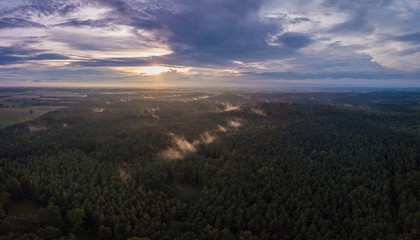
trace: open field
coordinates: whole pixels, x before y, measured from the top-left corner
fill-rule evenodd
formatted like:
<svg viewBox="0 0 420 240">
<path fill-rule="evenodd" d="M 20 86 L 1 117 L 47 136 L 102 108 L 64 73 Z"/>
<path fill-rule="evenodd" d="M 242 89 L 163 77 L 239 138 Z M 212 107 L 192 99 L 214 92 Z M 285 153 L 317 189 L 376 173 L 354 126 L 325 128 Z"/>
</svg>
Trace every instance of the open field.
<svg viewBox="0 0 420 240">
<path fill-rule="evenodd" d="M 8 126 L 10 126 L 17 123 L 21 123 L 26 121 L 34 119 L 48 112 L 53 111 L 57 109 L 62 108 L 62 106 L 32 106 L 34 107 L 22 108 L 4 108 L 0 109 L 0 128 L 4 128 Z M 30 110 L 31 108 L 33 112 L 31 115 Z"/>
</svg>

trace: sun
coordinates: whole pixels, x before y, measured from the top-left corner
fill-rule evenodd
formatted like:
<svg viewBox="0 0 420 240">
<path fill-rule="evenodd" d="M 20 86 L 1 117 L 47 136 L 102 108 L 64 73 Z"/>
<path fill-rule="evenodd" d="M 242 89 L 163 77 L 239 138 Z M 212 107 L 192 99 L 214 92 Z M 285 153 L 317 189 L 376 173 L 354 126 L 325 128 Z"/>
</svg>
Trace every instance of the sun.
<svg viewBox="0 0 420 240">
<path fill-rule="evenodd" d="M 146 67 L 141 67 L 139 71 L 141 74 L 152 75 L 156 75 L 165 72 L 169 71 L 170 69 L 169 67 L 159 66 L 148 66 Z"/>
</svg>

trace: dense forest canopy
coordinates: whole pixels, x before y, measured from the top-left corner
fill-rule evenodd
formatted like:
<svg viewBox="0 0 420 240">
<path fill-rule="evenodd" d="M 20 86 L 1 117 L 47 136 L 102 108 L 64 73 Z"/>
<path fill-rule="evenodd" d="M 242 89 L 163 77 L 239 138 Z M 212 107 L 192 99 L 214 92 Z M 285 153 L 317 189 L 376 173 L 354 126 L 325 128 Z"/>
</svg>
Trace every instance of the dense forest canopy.
<svg viewBox="0 0 420 240">
<path fill-rule="evenodd" d="M 143 90 L 73 90 L 85 93 L 83 99 L 60 98 L 60 104 L 51 100 L 34 102 L 39 105 L 66 105 L 34 120 L 0 129 L 0 239 L 420 239 L 420 92 L 414 91 L 268 92 L 227 91 Z"/>
</svg>

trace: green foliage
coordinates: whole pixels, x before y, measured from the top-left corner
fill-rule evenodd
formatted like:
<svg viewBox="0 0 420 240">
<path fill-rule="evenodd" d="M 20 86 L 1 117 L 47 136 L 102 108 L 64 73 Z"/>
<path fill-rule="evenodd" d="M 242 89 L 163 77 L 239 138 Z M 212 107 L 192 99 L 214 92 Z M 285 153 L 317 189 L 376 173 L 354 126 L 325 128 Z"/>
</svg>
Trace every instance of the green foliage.
<svg viewBox="0 0 420 240">
<path fill-rule="evenodd" d="M 55 239 L 60 236 L 61 236 L 61 232 L 60 230 L 56 228 L 51 226 L 49 226 L 42 228 L 38 229 L 37 233 L 41 238 L 49 240 L 50 239 Z"/>
<path fill-rule="evenodd" d="M 126 240 L 151 240 L 147 237 L 131 237 Z"/>
<path fill-rule="evenodd" d="M 66 215 L 66 220 L 71 224 L 69 225 L 76 229 L 80 227 L 83 223 L 84 217 L 85 219 L 85 214 L 84 210 L 79 208 L 77 208 L 73 209 L 67 210 Z"/>
<path fill-rule="evenodd" d="M 112 239 L 112 229 L 109 227 L 105 227 L 107 226 L 100 225 L 99 227 L 98 234 L 98 238 L 102 240 Z"/>
</svg>

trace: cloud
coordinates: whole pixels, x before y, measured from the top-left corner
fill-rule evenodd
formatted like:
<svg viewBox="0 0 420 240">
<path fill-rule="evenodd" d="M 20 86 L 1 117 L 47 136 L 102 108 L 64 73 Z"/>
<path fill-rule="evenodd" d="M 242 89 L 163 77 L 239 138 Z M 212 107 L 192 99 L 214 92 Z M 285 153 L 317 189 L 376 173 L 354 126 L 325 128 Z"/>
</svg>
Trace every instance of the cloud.
<svg viewBox="0 0 420 240">
<path fill-rule="evenodd" d="M 414 72 L 408 73 L 400 71 L 385 71 L 381 73 L 374 71 L 356 71 L 346 72 L 335 71 L 333 72 L 314 72 L 310 73 L 292 72 L 271 72 L 253 73 L 249 72 L 244 74 L 248 75 L 252 75 L 261 79 L 284 79 L 288 80 L 321 79 L 347 79 L 345 78 L 355 79 L 411 79 L 420 77 L 420 72 Z"/>
<path fill-rule="evenodd" d="M 42 15 L 46 16 L 53 15 L 57 15 L 64 16 L 70 13 L 77 11 L 79 3 L 77 1 L 57 0 L 38 0 L 24 1 L 16 0 L 17 5 L 11 3 L 9 8 L 0 12 L 0 16 L 3 15 L 14 15 L 12 14 L 24 16 L 25 15 L 29 16 L 34 15 Z"/>
<path fill-rule="evenodd" d="M 305 17 L 296 17 L 298 18 L 294 18 L 289 21 L 291 24 L 297 24 L 307 22 L 311 22 L 311 20 L 309 18 Z"/>
<path fill-rule="evenodd" d="M 287 32 L 277 37 L 277 41 L 283 45 L 284 46 L 290 48 L 302 48 L 307 46 L 312 43 L 312 41 L 310 37 L 309 37 L 305 34 L 294 32 Z"/>
<path fill-rule="evenodd" d="M 398 36 L 394 38 L 397 41 L 407 42 L 414 43 L 420 43 L 420 32 L 412 32 L 414 33 L 410 33 Z"/>
<path fill-rule="evenodd" d="M 233 85 L 259 85 L 264 81 L 279 80 L 304 80 L 309 83 L 316 78 L 336 83 L 347 79 L 386 80 L 395 82 L 399 79 L 418 79 L 420 68 L 416 61 L 420 56 L 419 46 L 420 38 L 418 27 L 420 8 L 418 1 L 406 0 L 402 1 L 384 0 L 361 1 L 341 0 L 318 0 L 314 1 L 300 0 L 273 1 L 269 0 L 143 0 L 96 0 L 92 1 L 70 0 L 16 0 L 0 2 L 0 82 L 24 79 L 34 81 L 56 81 L 70 82 L 76 79 L 87 79 L 93 83 L 105 81 L 116 85 L 123 82 L 135 84 L 159 82 L 164 84 L 195 86 L 220 84 Z M 134 68 L 143 66 L 163 66 L 169 68 L 188 69 L 182 72 L 171 72 L 150 76 L 137 76 Z"/>
<path fill-rule="evenodd" d="M 52 53 L 47 53 L 41 50 L 34 49 L 28 48 L 21 44 L 5 47 L 0 47 L 0 63 L 4 65 L 22 63 L 29 61 L 44 60 L 63 60 L 70 59 L 69 57 L 64 55 Z"/>
<path fill-rule="evenodd" d="M 328 7 L 332 7 L 338 10 L 343 11 L 352 11 L 360 9 L 379 9 L 384 7 L 392 3 L 395 0 L 379 0 L 363 1 L 343 0 L 324 0 L 322 4 L 324 6 Z"/>
<path fill-rule="evenodd" d="M 26 43 L 18 43 L 20 44 L 15 44 L 5 47 L 0 47 L 0 56 L 9 56 L 7 55 L 16 56 L 26 56 L 35 54 L 43 52 L 43 50 L 28 48 Z"/>
<path fill-rule="evenodd" d="M 281 23 L 266 21 L 259 15 L 259 11 L 264 1 L 257 0 L 209 1 L 199 0 L 187 1 L 181 0 L 177 2 L 177 10 L 167 9 L 152 9 L 147 12 L 154 18 L 150 19 L 138 19 L 137 17 L 133 23 L 136 27 L 148 29 L 163 33 L 167 32 L 168 38 L 167 42 L 174 53 L 174 57 L 186 62 L 190 61 L 195 63 L 216 64 L 220 65 L 224 64 L 228 61 L 240 59 L 246 61 L 251 61 L 256 59 L 280 57 L 289 54 L 288 51 L 268 44 L 267 39 L 273 34 L 277 33 L 281 27 Z"/>
<path fill-rule="evenodd" d="M 375 28 L 369 21 L 369 19 L 367 15 L 367 11 L 366 9 L 362 9 L 354 12 L 347 21 L 344 22 L 336 25 L 331 28 L 330 31 L 334 33 L 349 34 L 365 34 L 372 33 L 375 29 Z"/>
<path fill-rule="evenodd" d="M 142 66 L 149 65 L 152 63 L 149 61 L 144 59 L 138 58 L 113 58 L 109 59 L 91 59 L 83 61 L 78 61 L 71 64 L 77 66 L 92 67 L 108 67 L 129 66 Z"/>
<path fill-rule="evenodd" d="M 43 53 L 45 54 L 40 54 L 32 57 L 30 58 L 25 59 L 27 60 L 66 60 L 71 58 L 69 57 L 64 55 L 52 53 Z"/>
<path fill-rule="evenodd" d="M 131 8 L 127 2 L 126 1 L 118 0 L 96 0 L 96 2 L 100 5 L 112 8 L 114 11 L 122 15 L 123 16 L 129 16 L 133 14 L 134 13 L 138 13 L 135 9 Z"/>
<path fill-rule="evenodd" d="M 0 59 L 0 63 L 3 65 L 12 64 L 17 63 L 21 61 L 21 58 L 12 56 L 2 56 Z"/>
<path fill-rule="evenodd" d="M 0 29 L 5 28 L 19 28 L 38 27 L 44 27 L 44 25 L 34 22 L 19 18 L 0 18 Z"/>
<path fill-rule="evenodd" d="M 66 21 L 55 25 L 56 26 L 76 27 L 85 27 L 100 28 L 111 27 L 113 24 L 112 19 L 108 19 L 108 18 L 98 20 L 86 19 L 81 19 L 73 18 Z"/>
</svg>

